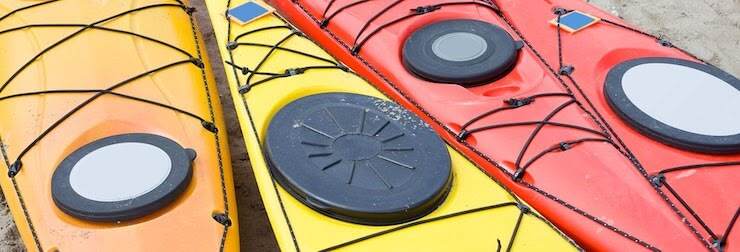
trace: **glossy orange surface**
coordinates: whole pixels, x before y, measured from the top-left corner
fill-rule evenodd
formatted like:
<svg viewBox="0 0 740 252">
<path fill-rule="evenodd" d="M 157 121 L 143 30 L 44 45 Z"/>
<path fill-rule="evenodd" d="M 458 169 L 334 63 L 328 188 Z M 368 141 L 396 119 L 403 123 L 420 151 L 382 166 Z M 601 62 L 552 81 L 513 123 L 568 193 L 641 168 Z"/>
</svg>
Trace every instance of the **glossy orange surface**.
<svg viewBox="0 0 740 252">
<path fill-rule="evenodd" d="M 238 250 L 238 231 L 236 208 L 226 134 L 215 82 L 209 67 L 199 68 L 195 62 L 208 62 L 202 43 L 184 4 L 173 0 L 143 0 L 117 1 L 60 0 L 5 15 L 17 9 L 45 1 L 5 0 L 0 5 L 0 52 L 0 83 L 6 83 L 0 94 L 0 132 L 4 160 L 0 166 L 2 188 L 24 242 L 30 251 L 168 251 L 201 251 Z M 173 203 L 148 216 L 131 221 L 115 223 L 98 223 L 81 220 L 68 215 L 58 209 L 51 198 L 51 177 L 58 164 L 73 151 L 95 140 L 124 133 L 147 133 L 161 135 L 197 152 L 190 185 Z M 162 103 L 194 114 L 222 129 L 217 135 L 206 130 L 197 119 L 165 108 L 108 94 L 96 99 L 64 120 L 21 157 L 21 152 L 37 137 L 75 107 L 96 94 L 92 93 L 58 93 L 8 98 L 14 95 L 39 91 L 79 89 L 105 89 L 135 76 L 139 77 L 114 90 L 119 93 Z M 233 225 L 227 229 L 212 218 L 212 214 L 225 212 L 227 207 Z M 19 173 L 11 180 L 5 175 L 9 165 L 19 160 L 24 164 Z M 13 29 L 36 24 L 78 24 L 64 27 L 37 26 Z M 184 62 L 146 75 L 141 74 L 176 62 Z M 119 33 L 111 30 L 128 31 L 142 36 Z M 140 37 L 144 36 L 164 42 L 160 43 Z M 62 39 L 79 31 L 78 35 Z"/>
</svg>

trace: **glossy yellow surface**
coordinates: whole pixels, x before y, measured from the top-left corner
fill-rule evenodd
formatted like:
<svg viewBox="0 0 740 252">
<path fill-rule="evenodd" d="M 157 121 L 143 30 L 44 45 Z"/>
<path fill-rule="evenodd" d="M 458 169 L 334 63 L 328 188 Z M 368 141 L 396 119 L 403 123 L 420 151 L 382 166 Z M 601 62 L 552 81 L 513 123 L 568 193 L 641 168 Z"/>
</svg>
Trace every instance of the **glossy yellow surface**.
<svg viewBox="0 0 740 252">
<path fill-rule="evenodd" d="M 299 248 L 303 251 L 317 251 L 376 233 L 406 225 L 384 226 L 366 226 L 336 220 L 309 209 L 285 191 L 271 178 L 263 156 L 260 141 L 265 135 L 270 119 L 281 107 L 298 98 L 318 93 L 333 92 L 348 92 L 386 98 L 363 79 L 353 74 L 334 69 L 310 70 L 303 74 L 274 80 L 252 87 L 250 91 L 243 95 L 239 93 L 239 86 L 245 84 L 247 76 L 225 64 L 230 87 L 250 156 L 251 163 L 267 212 L 280 247 L 285 251 L 295 251 Z M 430 214 L 410 223 L 422 223 L 359 242 L 340 248 L 352 251 L 495 251 L 499 247 L 497 240 L 501 242 L 501 252 L 507 248 L 520 213 L 516 206 L 508 206 L 470 213 L 430 222 L 426 221 L 468 210 L 514 201 L 514 197 L 452 148 L 448 148 L 453 162 L 452 166 L 454 177 L 452 190 L 443 204 Z M 242 33 L 265 27 L 287 25 L 273 14 L 244 25 L 233 22 L 229 33 L 229 23 L 225 17 L 227 0 L 206 0 L 208 6 L 223 60 L 254 69 L 270 51 L 269 47 L 240 46 L 232 51 L 226 49 L 227 43 Z M 541 218 L 529 214 L 522 217 L 520 227 L 511 247 L 511 251 L 571 251 L 579 249 Z M 289 68 L 324 65 L 329 63 L 283 50 L 274 50 L 259 71 L 264 72 L 282 73 Z M 272 29 L 241 37 L 237 42 L 274 45 L 287 36 L 291 31 L 287 29 Z M 332 57 L 311 41 L 298 36 L 292 36 L 279 46 L 326 58 Z M 262 80 L 265 76 L 255 76 L 252 82 Z M 232 1 L 232 7 L 245 1 Z"/>
<path fill-rule="evenodd" d="M 110 95 L 103 95 L 63 122 L 36 145 L 22 158 L 23 168 L 12 180 L 6 175 L 9 164 L 15 162 L 23 149 L 43 131 L 83 101 L 91 97 L 93 93 L 49 94 L 0 99 L 0 133 L 4 160 L 0 161 L 0 183 L 22 238 L 29 251 L 156 251 L 218 251 L 222 245 L 229 251 L 237 251 L 239 247 L 236 208 L 226 133 L 215 83 L 209 67 L 202 69 L 188 62 L 137 79 L 116 90 L 120 93 L 163 103 L 195 114 L 209 121 L 214 119 L 217 126 L 222 129 L 218 135 L 204 129 L 198 120 L 167 109 Z M 102 23 L 97 26 L 132 32 L 160 40 L 181 49 L 196 58 L 204 51 L 203 44 L 196 44 L 191 18 L 175 0 L 60 0 L 45 5 L 24 10 L 0 19 L 0 84 L 5 83 L 27 62 L 33 62 L 0 92 L 0 97 L 36 91 L 70 89 L 104 89 L 129 78 L 177 61 L 190 60 L 190 56 L 174 49 L 139 37 L 91 28 L 84 31 L 42 54 L 43 50 L 84 27 L 30 27 L 14 30 L 18 27 L 35 24 L 78 24 L 83 26 L 139 7 L 167 4 L 179 6 L 162 6 L 125 14 Z M 148 216 L 120 223 L 96 223 L 77 219 L 59 210 L 51 198 L 51 177 L 58 164 L 73 151 L 95 140 L 124 133 L 150 133 L 167 137 L 197 152 L 190 185 L 173 203 Z M 1 0 L 0 17 L 20 8 L 45 1 Z M 213 220 L 212 214 L 224 212 L 227 204 L 233 225 L 224 233 L 225 227 Z M 223 164 L 223 178 L 219 168 L 219 163 Z M 41 55 L 37 60 L 31 61 L 35 55 Z"/>
</svg>

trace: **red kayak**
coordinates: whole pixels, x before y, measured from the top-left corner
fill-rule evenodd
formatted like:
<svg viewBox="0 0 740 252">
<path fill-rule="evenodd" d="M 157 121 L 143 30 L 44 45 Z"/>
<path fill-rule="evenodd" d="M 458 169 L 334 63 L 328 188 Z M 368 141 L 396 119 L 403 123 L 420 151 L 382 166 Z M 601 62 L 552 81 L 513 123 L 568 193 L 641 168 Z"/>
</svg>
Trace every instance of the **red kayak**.
<svg viewBox="0 0 740 252">
<path fill-rule="evenodd" d="M 451 0 L 297 0 L 272 2 L 277 10 L 346 64 L 429 122 L 456 148 L 528 202 L 589 250 L 630 251 L 641 249 L 674 251 L 723 250 L 739 249 L 740 232 L 732 232 L 740 201 L 737 182 L 740 178 L 740 83 L 737 78 L 699 60 L 672 46 L 669 42 L 638 31 L 606 13 L 578 0 L 517 1 Z"/>
</svg>

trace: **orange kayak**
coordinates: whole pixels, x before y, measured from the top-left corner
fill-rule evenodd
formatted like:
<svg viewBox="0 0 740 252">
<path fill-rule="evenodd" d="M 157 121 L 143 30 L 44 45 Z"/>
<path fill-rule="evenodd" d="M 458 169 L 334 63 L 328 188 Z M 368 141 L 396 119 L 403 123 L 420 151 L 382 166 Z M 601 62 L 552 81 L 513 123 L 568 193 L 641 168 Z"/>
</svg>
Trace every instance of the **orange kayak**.
<svg viewBox="0 0 740 252">
<path fill-rule="evenodd" d="M 693 58 L 663 41 L 640 33 L 605 13 L 580 1 L 568 0 L 542 2 L 439 0 L 410 1 L 298 0 L 272 2 L 276 9 L 334 55 L 402 104 L 423 117 L 454 147 L 482 166 L 492 175 L 523 198 L 589 250 L 631 251 L 641 249 L 674 251 L 711 249 L 730 250 L 738 232 L 732 232 L 740 200 L 735 184 L 740 178 L 740 124 L 737 120 L 740 85 L 736 77 Z M 715 108 L 702 113 L 709 105 L 686 102 L 693 94 Z"/>
<path fill-rule="evenodd" d="M 201 40 L 191 15 L 194 11 L 184 2 L 171 0 L 106 1 L 52 0 L 48 1 L 7 0 L 0 2 L 0 142 L 2 153 L 0 185 L 28 251 L 239 251 L 237 213 L 225 128 L 216 87 Z"/>
</svg>

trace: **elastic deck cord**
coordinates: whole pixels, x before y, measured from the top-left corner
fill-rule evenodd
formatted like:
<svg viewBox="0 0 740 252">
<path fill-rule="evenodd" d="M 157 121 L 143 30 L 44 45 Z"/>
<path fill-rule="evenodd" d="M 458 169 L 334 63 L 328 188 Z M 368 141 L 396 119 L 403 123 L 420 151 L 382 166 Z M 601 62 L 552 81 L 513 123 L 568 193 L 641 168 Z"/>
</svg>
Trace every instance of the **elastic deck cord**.
<svg viewBox="0 0 740 252">
<path fill-rule="evenodd" d="M 226 232 L 231 223 L 228 217 L 228 207 L 224 177 L 224 170 L 222 162 L 222 154 L 215 121 L 215 115 L 209 90 L 198 39 L 192 15 L 196 8 L 186 6 L 181 0 L 173 0 L 177 4 L 171 3 L 154 4 L 140 7 L 125 11 L 89 24 L 33 24 L 16 27 L 0 31 L 0 35 L 28 29 L 41 28 L 81 28 L 40 51 L 17 70 L 0 86 L 0 94 L 19 75 L 38 59 L 50 51 L 86 31 L 95 30 L 131 36 L 155 43 L 183 54 L 187 59 L 177 61 L 152 69 L 119 82 L 105 89 L 70 89 L 34 91 L 0 96 L 0 102 L 12 99 L 42 95 L 71 94 L 94 94 L 77 105 L 54 122 L 20 152 L 13 163 L 10 162 L 8 153 L 0 137 L 0 149 L 5 163 L 8 168 L 8 173 L 20 202 L 21 207 L 32 234 L 37 250 L 43 251 L 41 244 L 15 177 L 21 170 L 23 157 L 46 136 L 77 112 L 85 108 L 94 101 L 104 95 L 111 95 L 131 101 L 139 102 L 173 111 L 198 120 L 203 128 L 213 133 L 215 137 L 225 210 L 225 217 L 217 214 L 211 217 L 225 226 L 220 243 L 220 250 L 223 251 L 226 237 Z M 210 115 L 210 121 L 194 113 L 160 102 L 114 91 L 147 76 L 178 66 L 186 64 L 191 64 L 200 69 L 208 100 Z M 105 27 L 99 25 L 124 16 L 149 9 L 173 7 L 181 9 L 187 14 L 190 20 L 197 49 L 197 58 L 186 50 L 158 39 L 129 31 Z M 0 17 L 0 21 L 20 12 L 59 1 L 61 0 L 51 0 L 20 8 L 12 11 Z"/>
<path fill-rule="evenodd" d="M 256 82 L 252 82 L 248 79 L 247 84 L 240 87 L 242 101 L 247 109 L 247 113 L 255 136 L 259 142 L 261 138 L 256 130 L 249 107 L 246 101 L 246 95 L 250 88 L 243 87 L 253 87 L 259 84 L 263 84 L 276 79 L 288 77 L 303 73 L 312 69 L 323 69 L 328 70 L 333 69 L 348 73 L 349 69 L 339 63 L 339 62 L 303 52 L 304 53 L 300 53 L 296 50 L 282 46 L 289 38 L 298 34 L 294 27 L 284 26 L 273 26 L 255 29 L 241 34 L 236 38 L 241 39 L 248 35 L 264 31 L 278 29 L 284 29 L 291 32 L 273 45 L 269 45 L 251 42 L 233 42 L 238 39 L 231 40 L 227 45 L 230 60 L 225 61 L 232 69 L 237 83 L 241 83 L 238 74 L 253 76 L 258 75 L 267 76 L 266 78 Z M 514 201 L 466 210 L 432 218 L 416 221 L 358 238 L 326 248 L 320 251 L 330 251 L 342 248 L 370 239 L 378 237 L 405 229 L 411 227 L 463 215 L 510 206 L 516 206 L 520 211 L 516 223 L 509 240 L 508 247 L 506 251 L 510 251 L 513 245 L 520 228 L 522 219 L 525 215 L 534 217 L 541 221 L 545 219 L 532 211 L 515 196 L 507 191 Z M 271 72 L 260 72 L 259 69 L 270 60 L 274 52 L 278 50 L 291 53 L 305 57 L 319 60 L 331 64 L 324 66 L 314 66 L 287 68 L 285 72 L 281 73 Z M 270 49 L 254 68 L 238 65 L 232 52 L 242 45 L 249 46 L 255 46 Z M 279 203 L 293 240 L 296 249 L 300 251 L 299 243 L 296 237 L 276 184 L 274 178 L 272 180 Z M 501 249 L 500 240 L 498 240 L 499 250 Z"/>
</svg>

